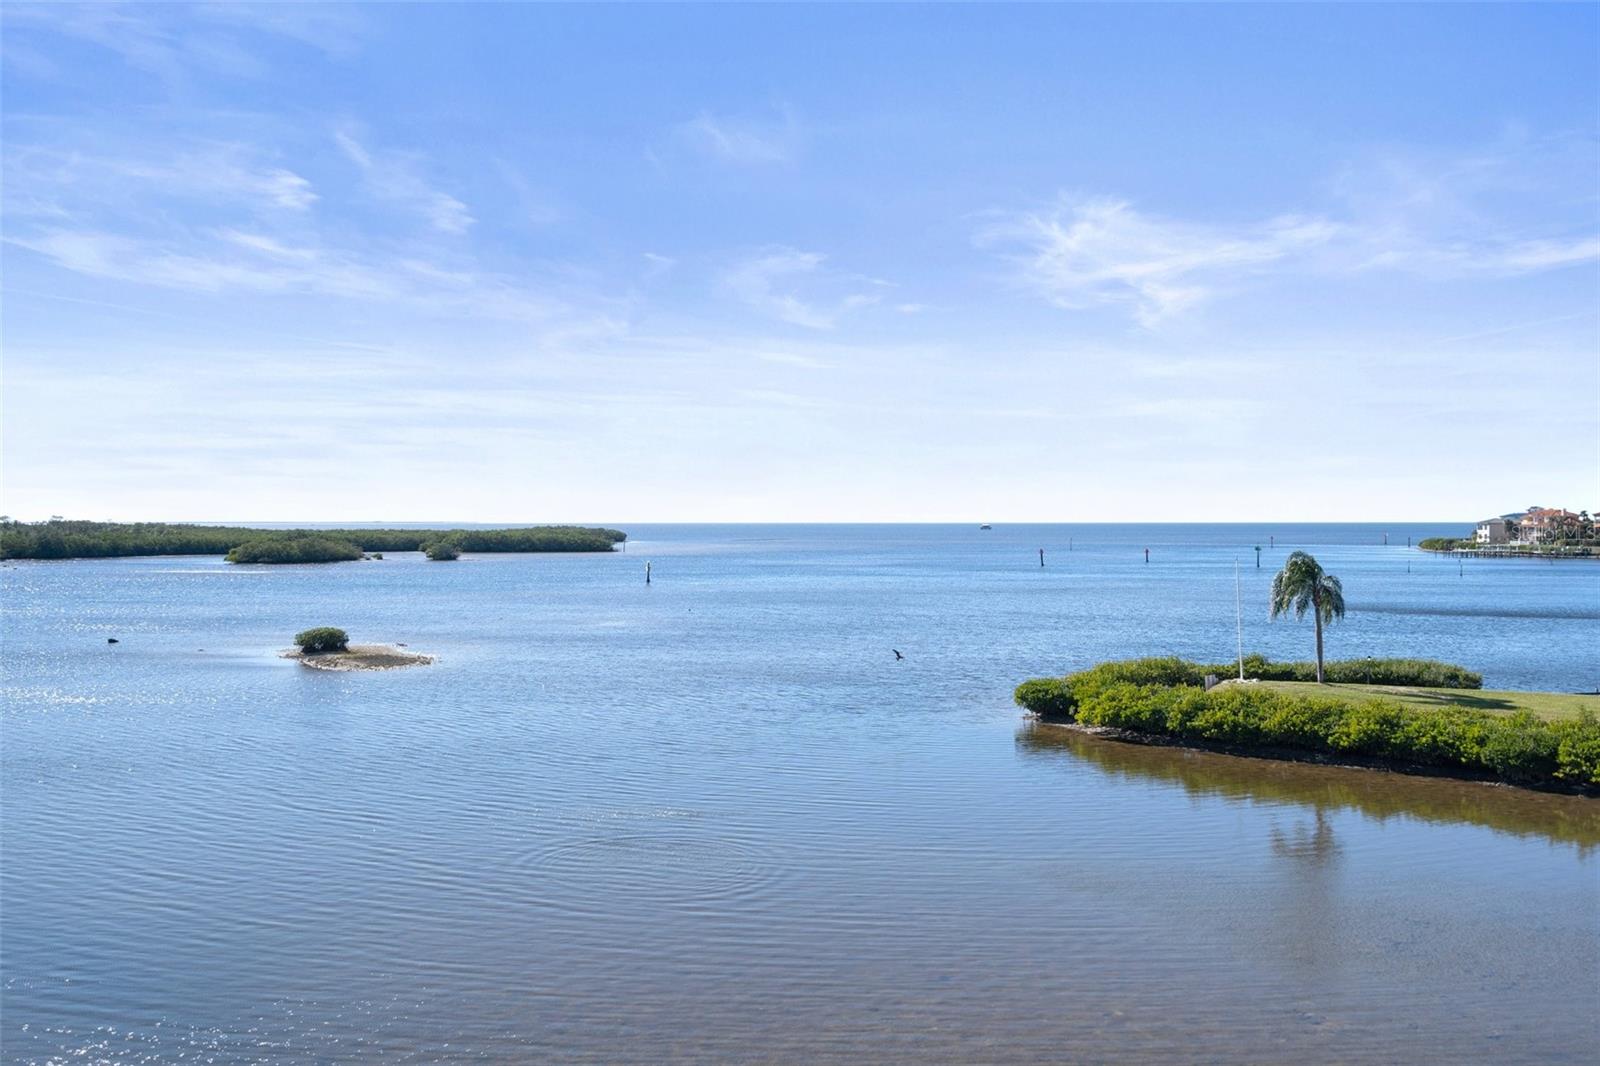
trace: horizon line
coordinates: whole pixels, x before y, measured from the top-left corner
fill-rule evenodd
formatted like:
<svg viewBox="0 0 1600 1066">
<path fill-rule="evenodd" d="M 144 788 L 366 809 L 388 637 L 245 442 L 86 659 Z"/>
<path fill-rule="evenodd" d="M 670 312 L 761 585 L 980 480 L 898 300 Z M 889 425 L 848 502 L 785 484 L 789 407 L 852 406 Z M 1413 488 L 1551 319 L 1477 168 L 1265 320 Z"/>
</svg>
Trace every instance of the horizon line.
<svg viewBox="0 0 1600 1066">
<path fill-rule="evenodd" d="M 1444 524 L 1473 525 L 1481 519 L 1402 518 L 1386 517 L 1363 519 L 1266 518 L 1237 520 L 1193 519 L 1135 520 L 1119 521 L 1055 519 L 986 520 L 958 519 L 914 520 L 856 520 L 852 519 L 784 520 L 660 520 L 648 519 L 620 521 L 515 520 L 511 521 L 399 519 L 263 519 L 241 520 L 138 518 L 66 518 L 62 521 L 125 524 L 136 523 L 230 527 L 291 526 L 363 526 L 378 527 L 395 524 L 449 528 L 466 525 L 511 528 L 539 526 L 573 526 L 593 528 L 621 528 L 626 525 L 661 526 L 1026 526 L 1051 525 L 1106 526 L 1142 525 L 1147 526 L 1207 525 L 1226 526 L 1261 525 L 1315 525 Z M 27 520 L 12 516 L 11 520 L 28 524 L 49 523 L 50 518 Z"/>
</svg>

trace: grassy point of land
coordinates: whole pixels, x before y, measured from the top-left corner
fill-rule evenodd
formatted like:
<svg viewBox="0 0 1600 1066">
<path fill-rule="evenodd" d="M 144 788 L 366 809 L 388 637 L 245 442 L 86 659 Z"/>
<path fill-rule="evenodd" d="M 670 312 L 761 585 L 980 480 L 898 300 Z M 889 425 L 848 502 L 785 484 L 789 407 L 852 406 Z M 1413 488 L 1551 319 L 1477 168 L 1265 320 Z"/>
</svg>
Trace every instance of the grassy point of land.
<svg viewBox="0 0 1600 1066">
<path fill-rule="evenodd" d="M 1473 690 L 1421 687 L 1353 684 L 1319 685 L 1313 682 L 1275 681 L 1249 681 L 1245 685 L 1296 695 L 1329 697 L 1358 702 L 1386 701 L 1418 709 L 1457 707 L 1497 714 L 1511 714 L 1524 710 L 1548 721 L 1576 719 L 1584 708 L 1600 715 L 1600 695 L 1500 690 Z M 1225 684 L 1240 685 L 1236 680 Z"/>
<path fill-rule="evenodd" d="M 1355 765 L 1471 776 L 1526 786 L 1600 793 L 1600 696 L 1483 690 L 1478 675 L 1446 663 L 1399 659 L 1326 663 L 1328 676 L 1357 674 L 1388 683 L 1317 683 L 1306 680 L 1297 665 L 1257 661 L 1262 680 L 1224 683 L 1206 689 L 1207 675 L 1223 674 L 1218 669 L 1172 657 L 1109 662 L 1062 677 L 1026 680 L 1015 691 L 1016 702 L 1044 720 L 1073 723 L 1125 739 L 1152 738 L 1243 754 L 1350 761 Z"/>
</svg>

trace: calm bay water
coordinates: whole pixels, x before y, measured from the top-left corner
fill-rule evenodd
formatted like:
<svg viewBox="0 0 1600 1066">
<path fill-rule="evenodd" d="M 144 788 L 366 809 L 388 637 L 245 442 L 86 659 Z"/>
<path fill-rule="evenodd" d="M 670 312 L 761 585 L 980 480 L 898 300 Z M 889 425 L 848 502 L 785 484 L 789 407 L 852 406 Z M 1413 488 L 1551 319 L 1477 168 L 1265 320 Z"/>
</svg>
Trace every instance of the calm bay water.
<svg viewBox="0 0 1600 1066">
<path fill-rule="evenodd" d="M 1446 522 L 1425 527 L 629 527 L 628 552 L 605 556 L 480 556 L 432 565 L 413 555 L 327 567 L 232 567 L 200 557 L 21 564 L 5 567 L 0 855 L 0 1051 L 6 1061 L 754 1061 L 1591 1062 L 1600 1032 L 1600 802 L 1461 783 L 1119 745 L 1024 723 L 1008 696 L 1017 680 L 1140 653 L 1227 660 L 1235 653 L 1234 562 L 1240 562 L 1247 650 L 1305 658 L 1310 627 L 1265 620 L 1266 585 L 1288 549 L 1305 547 L 1344 580 L 1351 615 L 1328 635 L 1331 656 L 1432 655 L 1480 669 L 1488 687 L 1593 690 L 1600 681 L 1600 564 L 1443 560 L 1405 549 L 1406 538 L 1456 531 Z M 427 668 L 364 675 L 321 674 L 275 657 L 293 632 L 312 624 L 342 624 L 359 641 L 402 641 L 441 658 Z"/>
</svg>

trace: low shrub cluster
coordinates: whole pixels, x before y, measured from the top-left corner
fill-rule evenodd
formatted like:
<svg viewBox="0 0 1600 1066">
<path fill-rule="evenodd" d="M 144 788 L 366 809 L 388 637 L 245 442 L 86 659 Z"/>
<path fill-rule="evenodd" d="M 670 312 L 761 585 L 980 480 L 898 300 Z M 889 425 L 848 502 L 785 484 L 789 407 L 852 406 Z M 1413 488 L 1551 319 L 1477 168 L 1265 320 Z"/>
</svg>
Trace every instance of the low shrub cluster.
<svg viewBox="0 0 1600 1066">
<path fill-rule="evenodd" d="M 292 536 L 263 536 L 247 540 L 228 551 L 224 561 L 231 563 L 271 563 L 275 564 L 336 562 L 360 560 L 363 554 L 361 547 L 347 541 L 325 536 Z"/>
<path fill-rule="evenodd" d="M 1434 660 L 1405 658 L 1370 658 L 1329 661 L 1325 663 L 1325 679 L 1328 683 L 1392 685 L 1461 689 L 1478 689 L 1482 687 L 1482 676 L 1459 666 Z M 1259 655 L 1251 655 L 1244 658 L 1245 677 L 1251 679 L 1285 681 L 1316 681 L 1315 663 L 1308 661 L 1274 663 Z M 1237 676 L 1237 663 L 1230 663 L 1206 668 L 1205 672 L 1216 673 L 1220 677 Z"/>
<path fill-rule="evenodd" d="M 1063 678 L 1024 682 L 1016 691 L 1017 703 L 1042 716 L 1181 739 L 1244 747 L 1277 747 L 1324 754 L 1374 758 L 1409 764 L 1463 769 L 1522 784 L 1563 784 L 1592 789 L 1600 786 L 1600 721 L 1589 711 L 1572 720 L 1548 721 L 1527 712 L 1499 715 L 1462 707 L 1419 709 L 1379 700 L 1346 700 L 1334 695 L 1290 693 L 1230 684 L 1206 691 L 1193 673 L 1195 666 L 1178 659 L 1148 659 L 1104 664 Z"/>
<path fill-rule="evenodd" d="M 422 550 L 430 561 L 453 561 L 458 559 L 462 553 L 459 541 L 453 538 L 442 538 L 423 545 Z"/>
<path fill-rule="evenodd" d="M 1016 688 L 1014 695 L 1015 702 L 1038 716 L 1048 719 L 1070 719 L 1079 706 L 1067 678 L 1039 678 L 1025 681 Z"/>
<path fill-rule="evenodd" d="M 295 635 L 294 642 L 303 652 L 315 653 L 347 650 L 349 637 L 345 631 L 336 627 L 316 627 L 301 632 Z"/>
</svg>

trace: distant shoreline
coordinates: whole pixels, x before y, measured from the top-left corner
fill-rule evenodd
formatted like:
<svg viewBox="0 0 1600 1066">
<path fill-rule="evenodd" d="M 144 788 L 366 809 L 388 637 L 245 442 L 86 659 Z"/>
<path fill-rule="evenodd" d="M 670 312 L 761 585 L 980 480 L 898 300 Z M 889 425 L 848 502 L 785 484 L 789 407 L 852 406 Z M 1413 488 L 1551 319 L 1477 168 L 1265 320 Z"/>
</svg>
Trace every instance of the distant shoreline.
<svg viewBox="0 0 1600 1066">
<path fill-rule="evenodd" d="M 1563 549 L 1541 550 L 1536 548 L 1516 549 L 1489 547 L 1456 546 L 1444 547 L 1419 545 L 1419 549 L 1437 555 L 1477 558 L 1563 559 L 1572 560 L 1600 560 L 1600 556 L 1592 547 L 1582 547 L 1570 550 Z"/>
<path fill-rule="evenodd" d="M 366 554 L 427 550 L 431 545 L 448 544 L 463 552 L 611 552 L 628 538 L 621 530 L 598 527 L 556 526 L 505 527 L 496 529 L 264 528 L 190 525 L 177 523 L 116 523 L 57 519 L 39 523 L 7 521 L 0 525 L 0 559 L 60 559 L 203 555 L 221 555 L 238 562 L 286 563 L 354 561 Z"/>
</svg>

